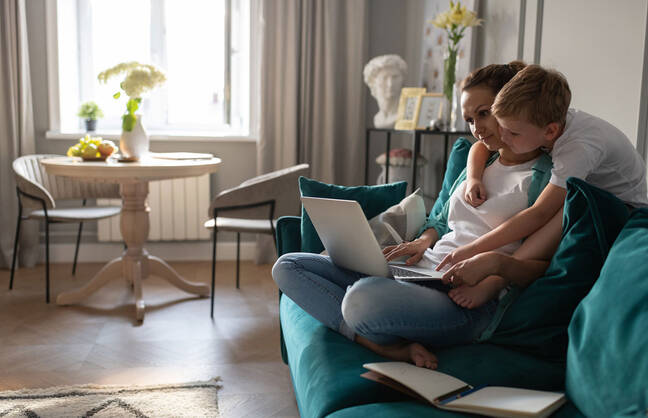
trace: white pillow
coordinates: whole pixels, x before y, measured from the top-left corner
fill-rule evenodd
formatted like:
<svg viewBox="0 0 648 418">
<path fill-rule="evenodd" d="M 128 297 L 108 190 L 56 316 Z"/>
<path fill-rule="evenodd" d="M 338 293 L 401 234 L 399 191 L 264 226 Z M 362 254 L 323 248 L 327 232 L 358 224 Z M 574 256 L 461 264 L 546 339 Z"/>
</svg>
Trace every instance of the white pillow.
<svg viewBox="0 0 648 418">
<path fill-rule="evenodd" d="M 395 205 L 371 219 L 368 221 L 380 246 L 384 246 L 397 244 L 403 241 L 410 241 L 414 239 L 417 233 L 426 221 L 426 213 L 424 201 L 420 188 Z"/>
</svg>

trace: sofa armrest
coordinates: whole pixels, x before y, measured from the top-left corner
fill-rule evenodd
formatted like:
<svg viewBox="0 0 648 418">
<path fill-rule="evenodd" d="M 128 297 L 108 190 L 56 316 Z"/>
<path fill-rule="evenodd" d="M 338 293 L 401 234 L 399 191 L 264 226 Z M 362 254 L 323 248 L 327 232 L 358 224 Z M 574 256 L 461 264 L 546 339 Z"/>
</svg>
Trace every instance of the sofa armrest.
<svg viewBox="0 0 648 418">
<path fill-rule="evenodd" d="M 291 252 L 299 252 L 301 249 L 301 217 L 297 216 L 284 216 L 277 219 L 276 230 L 276 239 L 278 256 Z"/>
</svg>

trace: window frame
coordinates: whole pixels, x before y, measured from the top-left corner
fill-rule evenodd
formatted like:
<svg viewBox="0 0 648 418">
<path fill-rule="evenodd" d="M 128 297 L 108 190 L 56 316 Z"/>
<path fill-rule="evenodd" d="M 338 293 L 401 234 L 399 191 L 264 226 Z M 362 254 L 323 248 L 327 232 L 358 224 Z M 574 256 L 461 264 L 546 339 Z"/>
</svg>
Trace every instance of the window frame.
<svg viewBox="0 0 648 418">
<path fill-rule="evenodd" d="M 260 103 L 259 98 L 260 78 L 260 28 L 258 22 L 260 7 L 259 0 L 250 0 L 250 19 L 249 96 L 250 110 L 248 135 L 234 135 L 227 133 L 220 134 L 211 132 L 172 130 L 156 131 L 149 131 L 150 141 L 234 142 L 258 142 L 259 113 Z M 45 134 L 46 139 L 61 140 L 75 140 L 86 133 L 82 130 L 67 132 L 61 132 L 60 106 L 58 32 L 57 14 L 58 0 L 45 1 L 47 74 L 48 94 L 48 129 Z M 107 139 L 118 140 L 122 133 L 114 130 L 99 130 L 94 133 Z"/>
</svg>

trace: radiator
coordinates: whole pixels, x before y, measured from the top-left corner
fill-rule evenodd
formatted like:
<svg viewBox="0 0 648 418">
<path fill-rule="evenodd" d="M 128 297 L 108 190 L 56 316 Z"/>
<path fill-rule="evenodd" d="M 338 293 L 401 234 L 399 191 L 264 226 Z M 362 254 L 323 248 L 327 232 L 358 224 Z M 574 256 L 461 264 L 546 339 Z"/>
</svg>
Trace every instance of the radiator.
<svg viewBox="0 0 648 418">
<path fill-rule="evenodd" d="M 210 232 L 203 225 L 209 219 L 207 214 L 210 202 L 210 194 L 209 173 L 203 176 L 150 182 L 147 201 L 150 208 L 149 217 L 150 225 L 148 241 L 172 241 L 195 240 L 210 240 Z M 120 216 L 98 221 L 98 241 L 122 241 L 120 230 Z M 120 205 L 121 201 L 117 199 L 98 199 L 97 204 L 102 205 Z"/>
</svg>

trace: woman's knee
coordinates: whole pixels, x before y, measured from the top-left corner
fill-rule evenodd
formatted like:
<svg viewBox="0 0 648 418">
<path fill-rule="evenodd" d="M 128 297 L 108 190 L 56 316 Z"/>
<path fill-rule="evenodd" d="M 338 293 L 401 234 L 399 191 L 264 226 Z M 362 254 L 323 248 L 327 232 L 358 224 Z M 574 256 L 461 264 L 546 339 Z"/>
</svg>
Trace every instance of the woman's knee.
<svg viewBox="0 0 648 418">
<path fill-rule="evenodd" d="M 289 253 L 281 256 L 275 263 L 272 269 L 272 275 L 273 279 L 277 284 L 281 288 L 283 284 L 293 276 L 296 269 L 299 268 L 297 262 L 297 255 L 293 253 Z"/>
<path fill-rule="evenodd" d="M 353 328 L 383 315 L 383 311 L 390 297 L 390 292 L 386 291 L 385 284 L 389 279 L 374 277 L 367 277 L 358 281 L 348 288 L 341 306 L 343 316 L 346 323 Z"/>
</svg>

